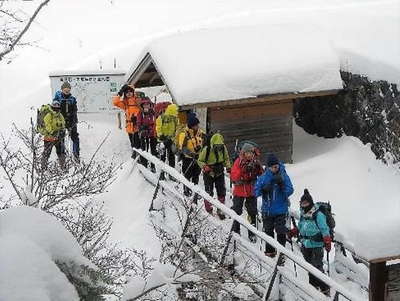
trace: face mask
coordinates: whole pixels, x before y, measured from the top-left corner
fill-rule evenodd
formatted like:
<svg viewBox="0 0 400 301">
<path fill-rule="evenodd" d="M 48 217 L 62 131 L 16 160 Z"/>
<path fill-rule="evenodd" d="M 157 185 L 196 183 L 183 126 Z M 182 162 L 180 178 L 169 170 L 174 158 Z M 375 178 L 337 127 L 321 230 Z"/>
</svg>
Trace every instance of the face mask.
<svg viewBox="0 0 400 301">
<path fill-rule="evenodd" d="M 312 209 L 313 205 L 311 202 L 309 205 L 305 207 L 301 206 L 301 207 L 305 213 L 306 213 Z"/>
</svg>

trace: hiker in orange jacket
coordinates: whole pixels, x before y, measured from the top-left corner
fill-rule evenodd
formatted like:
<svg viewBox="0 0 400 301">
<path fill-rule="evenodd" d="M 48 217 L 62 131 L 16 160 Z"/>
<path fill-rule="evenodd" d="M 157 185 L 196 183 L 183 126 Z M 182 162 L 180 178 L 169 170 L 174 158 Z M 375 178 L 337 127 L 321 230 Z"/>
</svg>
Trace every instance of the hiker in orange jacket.
<svg viewBox="0 0 400 301">
<path fill-rule="evenodd" d="M 134 96 L 135 91 L 133 86 L 125 84 L 123 85 L 118 93 L 118 95 L 113 97 L 113 105 L 125 111 L 126 128 L 129 138 L 131 146 L 135 148 L 140 149 L 141 146 L 140 141 L 137 124 L 137 116 L 140 111 L 140 99 Z M 136 157 L 135 151 L 132 155 L 133 158 Z"/>
</svg>

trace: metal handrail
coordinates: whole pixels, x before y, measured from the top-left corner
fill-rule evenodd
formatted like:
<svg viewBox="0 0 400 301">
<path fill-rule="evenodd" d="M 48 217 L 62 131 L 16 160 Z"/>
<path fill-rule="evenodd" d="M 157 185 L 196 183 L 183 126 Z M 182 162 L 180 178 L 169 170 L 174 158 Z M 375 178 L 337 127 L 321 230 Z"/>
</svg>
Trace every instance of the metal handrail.
<svg viewBox="0 0 400 301">
<path fill-rule="evenodd" d="M 133 148 L 133 150 L 139 155 L 143 157 L 161 169 L 165 173 L 173 177 L 187 187 L 191 189 L 194 193 L 210 202 L 214 206 L 222 211 L 226 215 L 227 215 L 242 226 L 254 233 L 256 236 L 265 241 L 272 246 L 279 252 L 283 254 L 302 268 L 316 277 L 338 293 L 349 300 L 356 301 L 365 301 L 351 292 L 340 284 L 323 273 L 303 259 L 281 245 L 273 238 L 262 232 L 257 229 L 243 218 L 211 196 L 201 188 L 201 187 L 190 182 L 180 173 L 175 169 L 167 165 L 156 157 L 144 151 Z"/>
</svg>

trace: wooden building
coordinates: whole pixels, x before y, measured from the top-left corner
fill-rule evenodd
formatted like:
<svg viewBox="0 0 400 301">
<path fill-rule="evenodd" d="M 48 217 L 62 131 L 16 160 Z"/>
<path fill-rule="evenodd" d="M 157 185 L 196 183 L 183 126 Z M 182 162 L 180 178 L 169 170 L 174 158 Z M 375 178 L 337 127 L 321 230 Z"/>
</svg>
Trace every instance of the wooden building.
<svg viewBox="0 0 400 301">
<path fill-rule="evenodd" d="M 292 41 L 274 48 L 270 41 L 263 40 L 261 36 L 271 34 L 271 29 L 284 34 L 280 28 L 248 27 L 250 28 L 229 28 L 188 32 L 167 37 L 151 42 L 128 74 L 127 81 L 139 88 L 165 85 L 170 94 L 172 101 L 178 105 L 181 111 L 195 111 L 207 131 L 221 131 L 231 153 L 234 149 L 236 142 L 249 139 L 259 143 L 264 156 L 268 153 L 274 153 L 285 162 L 292 162 L 293 144 L 293 101 L 297 98 L 322 96 L 336 94 L 342 87 L 338 65 L 330 61 L 330 57 L 320 63 L 311 63 L 304 68 L 304 56 L 311 58 L 322 56 L 321 51 L 330 52 L 326 49 L 298 50 L 293 58 L 293 51 L 287 51 L 287 47 L 293 48 Z M 252 47 L 237 47 L 238 40 Z"/>
</svg>

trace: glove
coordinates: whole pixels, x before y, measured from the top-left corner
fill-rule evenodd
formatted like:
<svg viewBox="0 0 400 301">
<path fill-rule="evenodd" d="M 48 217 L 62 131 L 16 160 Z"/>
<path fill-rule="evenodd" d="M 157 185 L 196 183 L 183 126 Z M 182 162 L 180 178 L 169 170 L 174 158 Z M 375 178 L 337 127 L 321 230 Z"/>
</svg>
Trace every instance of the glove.
<svg viewBox="0 0 400 301">
<path fill-rule="evenodd" d="M 212 171 L 212 169 L 209 165 L 205 165 L 203 168 L 203 172 L 206 173 L 208 173 Z"/>
<path fill-rule="evenodd" d="M 331 248 L 332 238 L 329 236 L 324 236 L 323 239 L 325 250 L 328 252 L 330 252 Z"/>
<path fill-rule="evenodd" d="M 267 184 L 265 185 L 264 185 L 262 189 L 264 193 L 269 193 L 272 189 L 272 184 Z"/>
<path fill-rule="evenodd" d="M 122 97 L 124 93 L 127 89 L 129 86 L 126 84 L 124 84 L 120 89 L 118 93 L 119 96 Z"/>
<path fill-rule="evenodd" d="M 299 232 L 297 228 L 298 227 L 296 227 L 292 228 L 292 229 L 288 231 L 287 235 L 290 240 L 292 237 L 296 237 L 298 236 L 298 232 Z"/>
<path fill-rule="evenodd" d="M 281 174 L 277 174 L 273 176 L 272 179 L 273 182 L 279 185 L 282 185 L 284 181 L 284 180 Z"/>
<path fill-rule="evenodd" d="M 141 131 L 147 131 L 149 128 L 149 126 L 147 125 L 141 125 L 140 128 Z"/>
<path fill-rule="evenodd" d="M 231 168 L 229 166 L 227 169 L 226 167 L 226 172 L 230 174 L 231 172 Z"/>
</svg>

